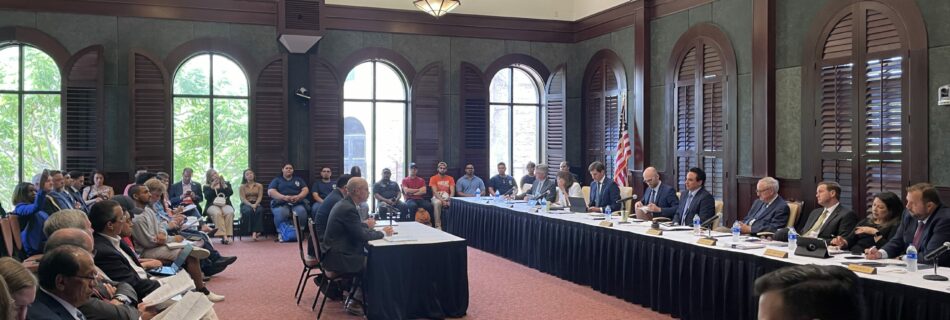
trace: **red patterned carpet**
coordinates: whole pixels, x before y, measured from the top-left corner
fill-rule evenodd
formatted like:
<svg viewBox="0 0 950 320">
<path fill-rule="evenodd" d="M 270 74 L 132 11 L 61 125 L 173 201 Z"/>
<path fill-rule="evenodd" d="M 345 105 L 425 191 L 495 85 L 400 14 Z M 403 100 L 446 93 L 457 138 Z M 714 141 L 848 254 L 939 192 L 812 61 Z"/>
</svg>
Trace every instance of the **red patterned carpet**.
<svg viewBox="0 0 950 320">
<path fill-rule="evenodd" d="M 470 304 L 466 319 L 669 319 L 670 317 L 569 282 L 551 276 L 481 251 L 469 248 L 469 267 Z M 270 239 L 253 242 L 246 236 L 243 241 L 237 241 L 231 246 L 217 245 L 224 255 L 238 255 L 238 261 L 223 273 L 213 278 L 207 285 L 210 289 L 227 297 L 227 301 L 214 305 L 220 319 L 316 319 L 316 312 L 309 309 L 316 294 L 316 287 L 310 282 L 299 307 L 294 303 L 293 291 L 301 270 L 296 244 L 289 243 L 279 244 Z M 328 301 L 322 319 L 359 319 L 344 312 L 341 304 Z"/>
</svg>

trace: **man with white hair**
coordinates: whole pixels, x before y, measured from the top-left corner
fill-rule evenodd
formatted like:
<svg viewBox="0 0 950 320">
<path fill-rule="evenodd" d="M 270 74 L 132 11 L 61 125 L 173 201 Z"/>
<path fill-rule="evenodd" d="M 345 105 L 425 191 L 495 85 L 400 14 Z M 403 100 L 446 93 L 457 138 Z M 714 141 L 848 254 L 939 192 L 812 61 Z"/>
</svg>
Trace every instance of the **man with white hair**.
<svg viewBox="0 0 950 320">
<path fill-rule="evenodd" d="M 786 226 L 789 218 L 790 209 L 786 202 L 782 197 L 778 195 L 779 185 L 778 181 L 771 177 L 764 177 L 758 181 L 756 191 L 758 198 L 753 204 L 749 212 L 740 223 L 740 232 L 743 234 L 756 234 L 762 232 L 773 232 Z"/>
</svg>

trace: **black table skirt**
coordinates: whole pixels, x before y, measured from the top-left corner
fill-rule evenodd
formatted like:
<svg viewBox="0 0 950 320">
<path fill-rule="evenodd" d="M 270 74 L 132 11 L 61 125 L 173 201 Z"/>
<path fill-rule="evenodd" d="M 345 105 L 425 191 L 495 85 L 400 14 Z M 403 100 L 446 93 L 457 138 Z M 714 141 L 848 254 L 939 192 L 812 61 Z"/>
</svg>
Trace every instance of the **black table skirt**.
<svg viewBox="0 0 950 320">
<path fill-rule="evenodd" d="M 414 319 L 418 318 L 437 319 L 449 317 L 460 317 L 466 314 L 469 302 L 467 263 L 467 247 L 464 240 L 455 242 L 428 244 L 413 244 L 378 247 L 370 247 L 363 285 L 366 303 L 366 314 L 369 319 Z"/>
<path fill-rule="evenodd" d="M 752 284 L 756 278 L 791 263 L 748 254 L 713 249 L 666 239 L 524 213 L 508 209 L 454 200 L 451 209 L 443 213 L 443 227 L 448 232 L 465 239 L 473 247 L 575 283 L 589 286 L 598 291 L 683 319 L 756 319 L 757 299 L 753 296 Z M 950 293 L 862 278 L 869 319 L 950 319 Z"/>
</svg>

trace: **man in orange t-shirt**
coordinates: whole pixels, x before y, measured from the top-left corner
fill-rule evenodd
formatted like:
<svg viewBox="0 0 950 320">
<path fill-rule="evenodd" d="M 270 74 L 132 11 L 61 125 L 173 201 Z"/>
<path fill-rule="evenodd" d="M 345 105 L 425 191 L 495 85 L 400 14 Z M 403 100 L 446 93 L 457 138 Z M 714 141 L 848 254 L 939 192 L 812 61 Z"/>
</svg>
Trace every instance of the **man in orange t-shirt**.
<svg viewBox="0 0 950 320">
<path fill-rule="evenodd" d="M 438 162 L 438 174 L 432 176 L 429 181 L 429 186 L 431 187 L 433 194 L 431 201 L 433 205 L 435 227 L 441 230 L 441 213 L 442 207 L 448 207 L 450 204 L 450 199 L 451 195 L 455 194 L 455 182 L 454 178 L 446 174 L 447 168 L 447 164 L 444 162 Z"/>
</svg>

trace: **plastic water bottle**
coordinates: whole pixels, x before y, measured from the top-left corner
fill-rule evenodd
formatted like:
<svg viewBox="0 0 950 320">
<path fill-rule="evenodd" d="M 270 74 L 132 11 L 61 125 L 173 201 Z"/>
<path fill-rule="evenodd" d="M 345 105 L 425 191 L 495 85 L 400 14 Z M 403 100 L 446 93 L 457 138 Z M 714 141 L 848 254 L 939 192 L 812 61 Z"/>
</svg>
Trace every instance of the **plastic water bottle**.
<svg viewBox="0 0 950 320">
<path fill-rule="evenodd" d="M 480 188 L 476 188 L 475 192 L 476 196 L 479 199 L 477 200 L 482 200 L 482 196 Z"/>
<path fill-rule="evenodd" d="M 793 226 L 788 231 L 788 251 L 790 256 L 793 255 L 797 248 L 797 244 L 798 234 Z"/>
<path fill-rule="evenodd" d="M 702 232 L 701 229 L 701 220 L 699 216 L 698 215 L 694 215 L 693 222 L 693 229 L 694 235 L 700 236 Z"/>
<path fill-rule="evenodd" d="M 494 196 L 494 201 L 496 204 L 501 202 L 500 199 L 501 198 L 500 193 L 497 189 Z"/>
<path fill-rule="evenodd" d="M 918 269 L 917 260 L 918 262 L 918 251 L 913 245 L 909 245 L 907 249 L 905 254 L 904 259 L 906 266 L 906 270 L 909 272 L 916 272 Z"/>
<path fill-rule="evenodd" d="M 605 215 L 605 219 L 608 221 L 611 221 L 612 219 L 611 206 L 606 206 L 603 211 L 604 211 Z"/>
<path fill-rule="evenodd" d="M 543 196 L 540 200 L 539 198 L 539 203 L 544 213 L 547 213 L 548 211 L 547 202 L 545 198 Z"/>
<path fill-rule="evenodd" d="M 740 225 L 738 220 L 736 220 L 733 225 L 731 229 L 732 235 L 732 241 L 735 242 L 739 242 L 741 231 Z"/>
</svg>

